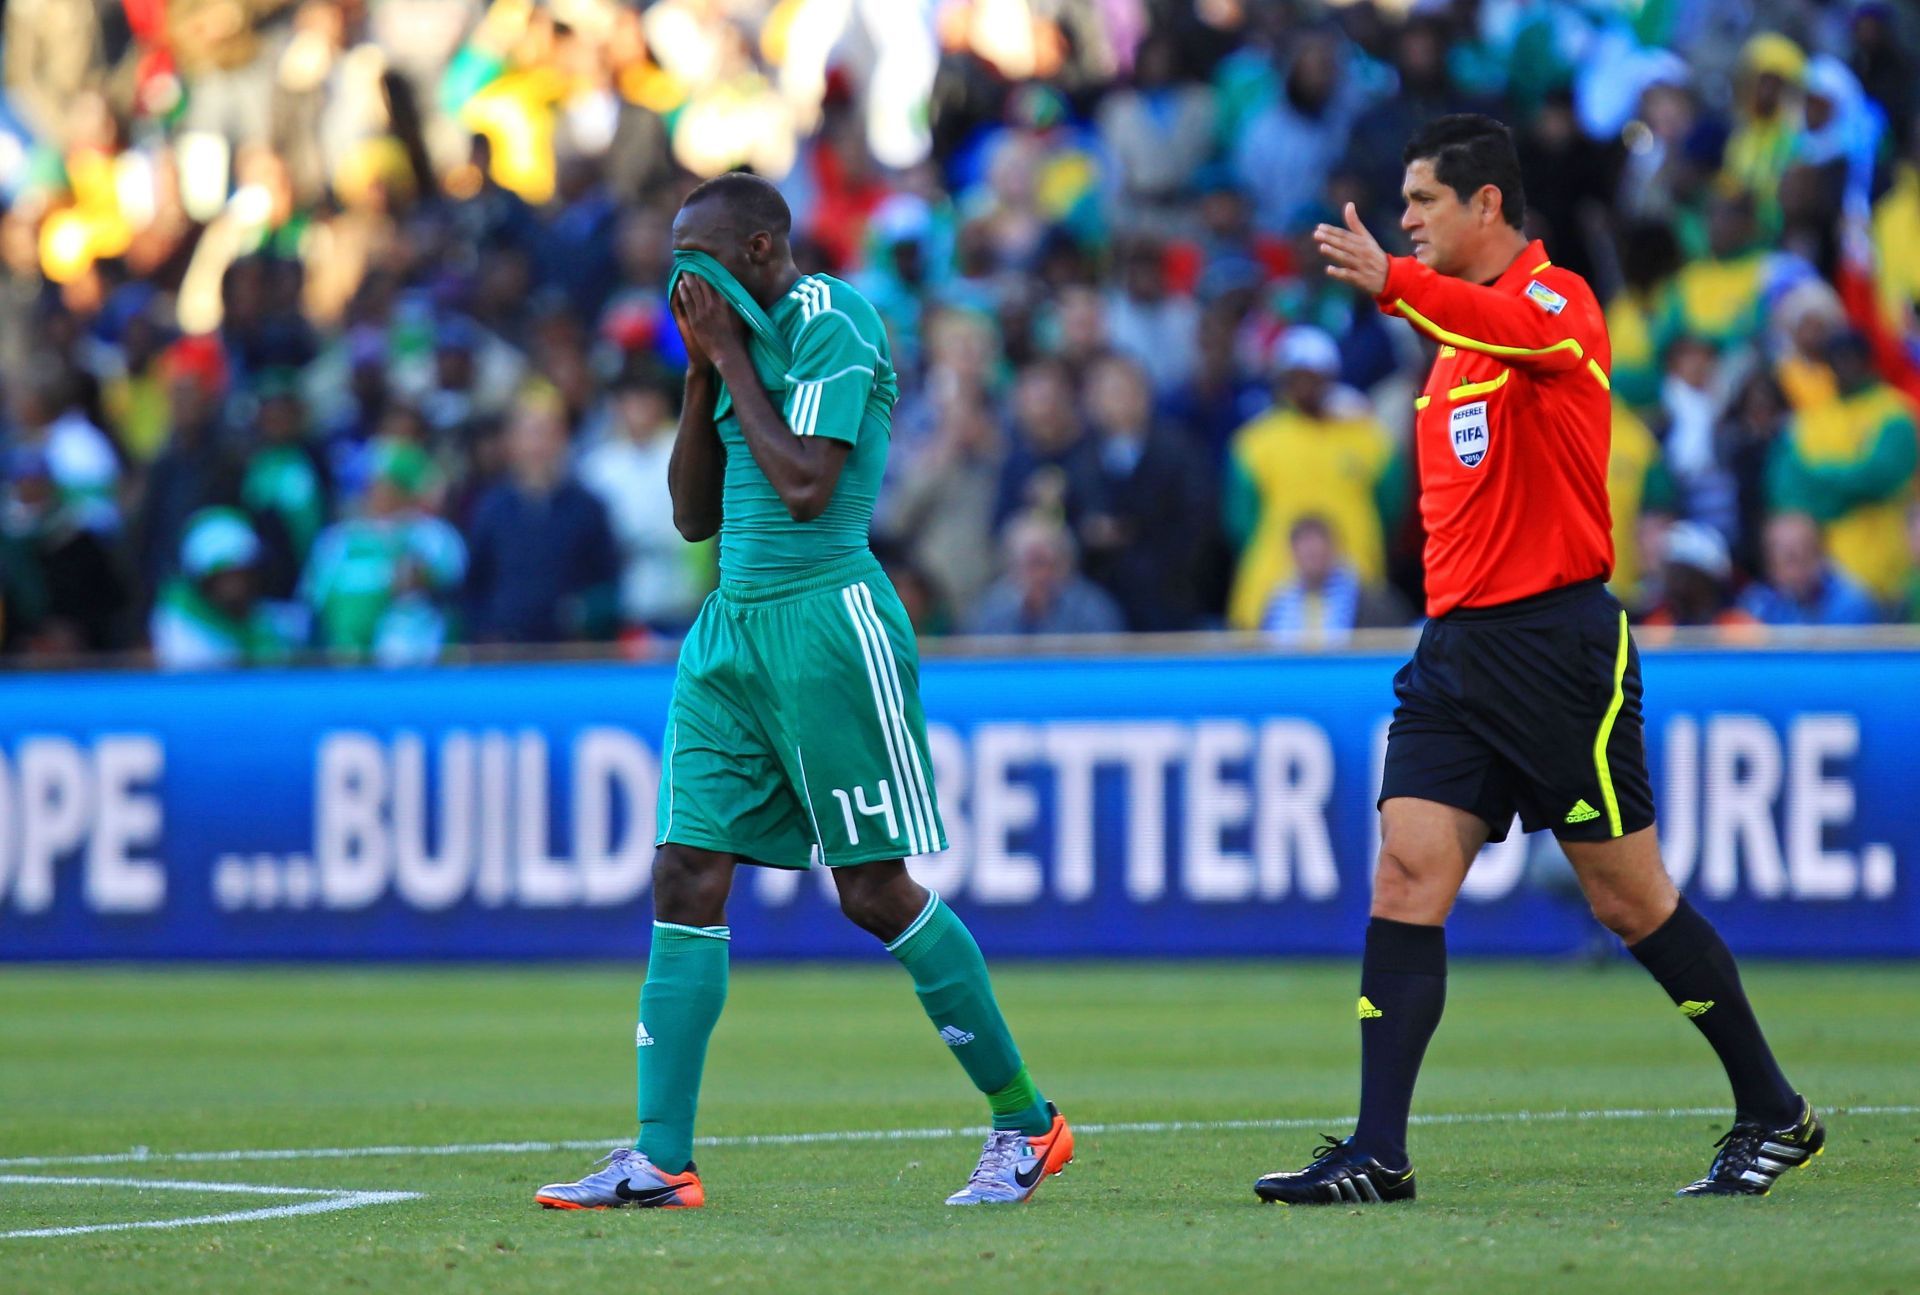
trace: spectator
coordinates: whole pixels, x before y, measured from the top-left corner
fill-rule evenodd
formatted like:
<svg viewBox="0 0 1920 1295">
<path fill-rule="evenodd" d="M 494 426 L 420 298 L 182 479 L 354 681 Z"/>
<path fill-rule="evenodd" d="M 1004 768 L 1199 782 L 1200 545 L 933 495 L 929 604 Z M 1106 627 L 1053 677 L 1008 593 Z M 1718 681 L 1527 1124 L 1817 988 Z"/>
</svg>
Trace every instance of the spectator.
<svg viewBox="0 0 1920 1295">
<path fill-rule="evenodd" d="M 1339 549 L 1365 583 L 1376 584 L 1384 578 L 1385 538 L 1402 492 L 1395 476 L 1397 455 L 1389 435 L 1370 410 L 1341 401 L 1335 383 L 1340 358 L 1334 340 L 1320 329 L 1299 325 L 1283 335 L 1275 360 L 1277 404 L 1237 434 L 1230 453 L 1224 510 L 1226 529 L 1241 553 L 1228 608 L 1228 624 L 1241 629 L 1258 629 L 1274 590 L 1295 576 L 1289 536 L 1296 521 L 1310 513 L 1325 517 Z"/>
<path fill-rule="evenodd" d="M 1712 527 L 1684 520 L 1665 529 L 1662 601 L 1644 618 L 1643 625 L 1653 632 L 1651 642 L 1667 641 L 1670 629 L 1711 627 L 1722 631 L 1724 636 L 1739 641 L 1753 641 L 1752 628 L 1760 624 L 1751 614 L 1733 605 L 1730 598 L 1731 562 L 1724 537 Z"/>
<path fill-rule="evenodd" d="M 380 439 L 370 445 L 371 480 L 357 515 L 336 523 L 319 535 L 302 579 L 301 599 L 312 612 L 320 645 L 340 659 L 415 666 L 436 660 L 451 637 L 447 608 L 466 571 L 466 550 L 457 531 L 427 510 L 425 502 L 437 485 L 429 456 L 416 444 Z"/>
<path fill-rule="evenodd" d="M 217 507 L 200 510 L 188 520 L 177 573 L 162 590 L 151 618 L 150 634 L 155 660 L 164 670 L 206 669 L 276 663 L 292 657 L 299 635 L 290 634 L 286 616 L 278 616 L 261 597 L 260 572 L 264 549 L 244 514 L 230 508 Z"/>
<path fill-rule="evenodd" d="M 1667 351 L 1667 376 L 1662 386 L 1659 428 L 1662 456 L 1677 491 L 1679 514 L 1704 522 L 1730 536 L 1737 525 L 1737 497 L 1735 481 L 1720 460 L 1717 433 L 1728 396 L 1726 373 L 1713 347 L 1699 338 L 1685 337 L 1677 340 Z"/>
<path fill-rule="evenodd" d="M 1769 468 L 1769 503 L 1777 511 L 1804 511 L 1820 522 L 1834 565 L 1880 600 L 1891 603 L 1901 595 L 1909 570 L 1905 541 L 1906 510 L 1913 498 L 1920 448 L 1913 411 L 1904 398 L 1876 378 L 1867 341 L 1856 332 L 1842 332 L 1831 341 L 1826 358 L 1834 373 L 1839 398 L 1822 407 L 1795 414 L 1773 453 Z"/>
<path fill-rule="evenodd" d="M 944 404 L 930 444 L 908 468 L 894 495 L 887 531 L 895 543 L 907 549 L 913 567 L 932 582 L 944 606 L 971 608 L 994 577 L 997 565 L 993 535 L 994 512 L 1006 453 L 1004 438 L 988 406 L 956 398 Z"/>
<path fill-rule="evenodd" d="M 76 523 L 109 537 L 119 529 L 119 463 L 112 444 L 79 407 L 77 377 L 58 356 L 42 356 L 33 361 L 33 372 L 17 400 L 18 446 L 40 452 L 57 491 L 64 514 Z"/>
<path fill-rule="evenodd" d="M 1646 590 L 1641 586 L 1646 569 L 1641 548 L 1641 519 L 1650 512 L 1670 519 L 1675 509 L 1675 492 L 1672 479 L 1661 457 L 1661 447 L 1645 423 L 1619 400 L 1613 402 L 1608 477 L 1614 551 L 1614 570 L 1608 585 L 1628 608 L 1646 606 Z"/>
<path fill-rule="evenodd" d="M 1069 371 L 1061 361 L 1051 358 L 1034 361 L 1019 372 L 1010 398 L 1014 441 L 1002 467 L 994 512 L 996 529 L 1017 513 L 1036 509 L 1064 517 L 1066 465 L 1084 436 Z"/>
<path fill-rule="evenodd" d="M 1909 508 L 1907 518 L 1907 550 L 1909 558 L 1909 574 L 1903 596 L 1898 606 L 1901 619 L 1910 624 L 1920 624 L 1920 501 Z"/>
<path fill-rule="evenodd" d="M 1129 358 L 1113 354 L 1093 366 L 1086 379 L 1085 404 L 1093 436 L 1083 442 L 1067 465 L 1067 513 L 1077 532 L 1087 576 L 1107 591 L 1122 609 L 1129 630 L 1166 632 L 1198 628 L 1202 610 L 1196 598 L 1204 542 L 1214 531 L 1212 491 L 1201 473 L 1201 460 L 1182 436 L 1154 422 L 1152 396 L 1145 371 Z"/>
<path fill-rule="evenodd" d="M 1234 162 L 1240 182 L 1254 198 L 1258 223 L 1265 229 L 1289 232 L 1301 224 L 1303 213 L 1317 202 L 1321 182 L 1341 162 L 1355 118 L 1367 107 L 1370 96 L 1346 72 L 1340 35 L 1332 28 L 1316 28 L 1301 32 L 1293 43 L 1279 97 L 1251 119 L 1235 144 Z"/>
<path fill-rule="evenodd" d="M 104 535 L 82 523 L 75 501 L 65 496 L 56 482 L 44 445 L 15 446 L 7 456 L 8 480 L 4 507 L 0 507 L 0 597 L 4 597 L 4 644 L 6 652 L 48 656 L 113 650 L 126 645 L 122 625 L 130 593 Z"/>
<path fill-rule="evenodd" d="M 1269 400 L 1259 381 L 1248 373 L 1242 362 L 1237 329 L 1238 317 L 1228 306 L 1216 304 L 1201 315 L 1196 334 L 1197 359 L 1193 375 L 1162 403 L 1169 421 L 1190 431 L 1205 449 L 1210 469 L 1217 474 L 1223 470 L 1232 435 L 1266 409 Z"/>
<path fill-rule="evenodd" d="M 675 635 L 685 632 L 713 583 L 713 544 L 688 545 L 674 527 L 672 503 L 668 488 L 668 467 L 676 432 L 678 384 L 661 370 L 634 363 L 615 380 L 608 399 L 610 414 L 606 437 L 580 457 L 580 481 L 602 504 L 617 544 L 621 566 L 619 596 L 620 618 L 627 628 Z"/>
<path fill-rule="evenodd" d="M 145 483 L 143 507 L 137 522 L 135 550 L 142 591 L 151 597 L 175 568 L 187 519 L 204 507 L 233 502 L 238 491 L 237 469 L 219 424 L 226 380 L 225 360 L 212 337 L 195 337 L 176 342 L 167 352 L 161 366 L 167 382 L 169 425 L 166 446 L 150 466 Z"/>
<path fill-rule="evenodd" d="M 1098 115 L 1100 141 L 1112 167 L 1109 177 L 1110 223 L 1165 234 L 1175 232 L 1190 219 L 1185 197 L 1199 167 L 1207 161 L 1213 143 L 1216 113 L 1213 96 L 1207 88 L 1182 78 L 1179 46 L 1169 34 L 1151 33 L 1135 51 L 1132 84 L 1104 97 Z"/>
<path fill-rule="evenodd" d="M 1801 134 L 1800 94 L 1807 67 L 1806 54 L 1790 39 L 1772 31 L 1753 36 L 1742 49 L 1735 98 L 1736 124 L 1727 146 L 1721 175 L 1729 187 L 1771 199 L 1794 154 Z"/>
<path fill-rule="evenodd" d="M 1194 340 L 1199 314 L 1191 298 L 1170 292 L 1167 280 L 1164 246 L 1155 240 L 1143 238 L 1128 246 L 1122 258 L 1121 290 L 1109 297 L 1106 307 L 1106 333 L 1114 349 L 1132 358 L 1148 374 L 1154 391 L 1164 396 L 1191 378 L 1194 366 Z"/>
<path fill-rule="evenodd" d="M 1306 514 L 1293 524 L 1289 537 L 1295 575 L 1276 590 L 1263 618 L 1262 629 L 1276 642 L 1286 646 L 1322 648 L 1347 644 L 1354 630 L 1403 626 L 1411 619 L 1405 602 L 1386 587 L 1366 585 L 1339 553 L 1327 521 L 1316 514 Z"/>
<path fill-rule="evenodd" d="M 1007 573 L 988 588 L 967 625 L 968 634 L 1012 636 L 1120 633 L 1125 628 L 1121 610 L 1105 592 L 1076 573 L 1074 546 L 1068 531 L 1055 522 L 1029 514 L 1017 519 L 1009 526 L 1004 544 Z"/>
<path fill-rule="evenodd" d="M 470 564 L 466 593 L 471 639 L 485 643 L 553 643 L 610 637 L 616 623 L 620 574 L 617 548 L 603 503 L 568 471 L 568 428 L 558 399 L 548 392 L 523 395 L 506 432 L 507 477 L 478 502 L 469 531 Z"/>
<path fill-rule="evenodd" d="M 1721 350 L 1743 346 L 1754 340 L 1761 330 L 1773 259 L 1762 245 L 1756 221 L 1755 199 L 1743 191 L 1715 196 L 1708 207 L 1705 257 L 1687 262 L 1666 288 L 1655 324 L 1655 344 L 1661 357 L 1680 337 L 1700 338 Z"/>
<path fill-rule="evenodd" d="M 317 452 L 306 438 L 305 409 L 299 393 L 297 372 L 277 368 L 261 374 L 254 384 L 258 445 L 247 458 L 241 476 L 239 499 L 251 517 L 261 551 L 253 565 L 262 596 L 272 600 L 291 599 L 313 544 L 325 522 L 329 503 L 323 469 Z"/>
<path fill-rule="evenodd" d="M 1735 484 L 1737 524 L 1733 538 L 1733 558 L 1738 569 L 1750 572 L 1762 570 L 1761 536 L 1768 509 L 1768 468 L 1790 413 L 1786 399 L 1770 375 L 1763 370 L 1754 371 L 1735 395 L 1730 409 L 1717 434 L 1719 459 L 1726 464 Z"/>
<path fill-rule="evenodd" d="M 1765 533 L 1765 581 L 1748 585 L 1738 605 L 1762 623 L 1773 625 L 1827 626 L 1872 624 L 1881 619 L 1879 610 L 1867 592 L 1832 568 L 1823 552 L 1819 524 L 1805 513 L 1790 512 L 1777 514 L 1768 521 Z"/>
</svg>

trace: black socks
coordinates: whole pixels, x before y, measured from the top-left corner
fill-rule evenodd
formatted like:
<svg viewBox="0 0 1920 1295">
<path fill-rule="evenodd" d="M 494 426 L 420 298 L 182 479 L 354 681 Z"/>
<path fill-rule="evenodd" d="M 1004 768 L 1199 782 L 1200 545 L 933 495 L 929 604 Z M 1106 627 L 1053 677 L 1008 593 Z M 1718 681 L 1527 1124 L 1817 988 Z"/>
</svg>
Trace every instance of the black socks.
<svg viewBox="0 0 1920 1295">
<path fill-rule="evenodd" d="M 1359 1011 L 1362 1042 L 1362 1081 L 1360 1113 L 1353 1144 L 1392 1171 L 1407 1167 L 1406 1131 L 1413 1090 L 1426 1047 L 1443 1013 L 1446 985 L 1445 928 L 1404 923 L 1375 916 L 1368 925 L 1363 962 Z"/>
<path fill-rule="evenodd" d="M 1782 1073 L 1764 1037 L 1742 987 L 1734 959 L 1715 928 L 1683 898 L 1671 918 L 1629 949 L 1708 1040 L 1723 1064 L 1732 1087 L 1737 1118 L 1753 1119 L 1773 1128 L 1791 1123 L 1800 1114 L 1800 1098 Z"/>
</svg>

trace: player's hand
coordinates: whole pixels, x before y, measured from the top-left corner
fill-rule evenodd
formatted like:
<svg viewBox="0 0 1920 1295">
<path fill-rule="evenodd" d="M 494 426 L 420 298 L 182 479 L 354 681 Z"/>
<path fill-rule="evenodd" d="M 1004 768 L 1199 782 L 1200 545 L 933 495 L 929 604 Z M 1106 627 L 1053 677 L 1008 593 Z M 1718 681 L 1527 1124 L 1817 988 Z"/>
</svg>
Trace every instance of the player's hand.
<svg viewBox="0 0 1920 1295">
<path fill-rule="evenodd" d="M 1354 286 L 1372 298 L 1385 290 L 1390 260 L 1383 248 L 1360 221 L 1354 204 L 1349 201 L 1344 210 L 1345 228 L 1322 223 L 1316 226 L 1314 236 L 1319 252 L 1328 263 L 1326 272 L 1328 276 Z"/>
<path fill-rule="evenodd" d="M 669 300 L 670 309 L 687 355 L 689 375 L 705 375 L 711 368 L 711 358 L 696 340 L 692 326 L 687 320 L 679 288 L 677 284 Z"/>
<path fill-rule="evenodd" d="M 717 363 L 746 355 L 746 323 L 720 293 L 703 279 L 686 273 L 679 280 L 674 294 L 673 311 L 689 354 L 690 363 Z"/>
</svg>

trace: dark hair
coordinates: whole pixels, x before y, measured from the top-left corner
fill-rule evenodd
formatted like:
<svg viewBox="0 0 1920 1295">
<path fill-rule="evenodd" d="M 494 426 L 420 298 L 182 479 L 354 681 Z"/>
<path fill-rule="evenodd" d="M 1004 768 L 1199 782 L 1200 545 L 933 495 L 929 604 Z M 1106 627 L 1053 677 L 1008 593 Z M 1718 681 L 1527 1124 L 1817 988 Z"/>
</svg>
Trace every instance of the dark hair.
<svg viewBox="0 0 1920 1295">
<path fill-rule="evenodd" d="M 738 232 L 745 236 L 764 231 L 784 238 L 791 232 L 791 209 L 776 187 L 763 178 L 745 171 L 731 171 L 714 177 L 697 186 L 682 204 L 684 209 L 711 198 L 723 203 Z"/>
<path fill-rule="evenodd" d="M 1453 114 L 1436 118 L 1417 131 L 1403 151 L 1403 166 L 1418 160 L 1431 160 L 1436 178 L 1455 192 L 1463 203 L 1488 184 L 1497 188 L 1501 194 L 1503 215 L 1510 226 L 1519 230 L 1524 222 L 1525 200 L 1517 154 L 1508 128 L 1493 118 L 1478 114 Z"/>
</svg>

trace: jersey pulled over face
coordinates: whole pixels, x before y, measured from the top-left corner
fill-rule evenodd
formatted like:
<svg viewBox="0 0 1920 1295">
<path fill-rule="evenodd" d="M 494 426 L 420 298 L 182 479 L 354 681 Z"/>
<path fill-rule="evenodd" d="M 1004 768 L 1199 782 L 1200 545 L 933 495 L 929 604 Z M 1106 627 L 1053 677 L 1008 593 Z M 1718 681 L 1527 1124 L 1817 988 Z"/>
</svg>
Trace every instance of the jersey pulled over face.
<svg viewBox="0 0 1920 1295">
<path fill-rule="evenodd" d="M 719 562 L 724 580 L 757 581 L 786 577 L 866 549 L 871 519 L 888 454 L 892 409 L 899 392 L 884 324 L 871 304 L 846 283 L 826 275 L 807 275 L 767 311 L 794 358 L 781 388 L 767 392 L 795 435 L 829 437 L 851 446 L 832 499 L 822 514 L 808 523 L 794 520 L 753 457 L 730 399 L 722 399 L 717 428 L 726 455 Z"/>
</svg>

